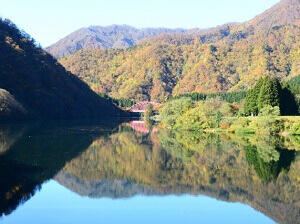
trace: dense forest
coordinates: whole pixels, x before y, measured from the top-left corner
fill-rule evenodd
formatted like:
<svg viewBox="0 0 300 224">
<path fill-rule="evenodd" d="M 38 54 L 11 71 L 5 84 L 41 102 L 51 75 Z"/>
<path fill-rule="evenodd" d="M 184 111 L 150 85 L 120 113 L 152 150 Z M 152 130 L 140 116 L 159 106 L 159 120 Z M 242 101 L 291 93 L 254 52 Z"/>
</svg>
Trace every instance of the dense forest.
<svg viewBox="0 0 300 224">
<path fill-rule="evenodd" d="M 66 58 L 59 59 L 65 67 L 90 85 L 93 90 L 99 93 L 105 93 L 115 98 L 123 97 L 138 100 L 144 100 L 163 101 L 171 96 L 193 92 L 211 93 L 246 90 L 254 86 L 260 77 L 269 76 L 287 80 L 298 75 L 300 68 L 299 43 L 300 27 L 292 25 L 274 27 L 270 30 L 264 30 L 256 31 L 255 34 L 243 37 L 245 30 L 233 32 L 228 38 L 213 44 L 204 44 L 195 39 L 187 40 L 186 36 L 176 36 L 160 37 L 126 50 L 81 50 Z"/>
<path fill-rule="evenodd" d="M 161 102 L 173 96 L 195 92 L 204 94 L 213 93 L 245 91 L 254 86 L 259 79 L 266 76 L 278 78 L 282 81 L 288 81 L 300 74 L 300 59 L 299 43 L 300 29 L 299 25 L 300 0 L 282 0 L 273 7 L 250 21 L 240 24 L 229 24 L 206 30 L 197 30 L 175 33 L 165 33 L 149 37 L 126 49 L 99 49 L 99 47 L 82 47 L 75 53 L 59 60 L 65 68 L 75 74 L 87 83 L 96 93 L 104 93 L 114 98 L 127 98 L 137 100 L 149 100 Z"/>
<path fill-rule="evenodd" d="M 298 106 L 296 100 L 296 95 L 292 93 L 292 92 L 288 86 L 283 87 L 280 82 L 276 79 L 271 79 L 268 77 L 259 80 L 254 88 L 248 91 L 245 104 L 244 109 L 246 115 L 258 115 L 261 110 L 267 105 L 274 107 L 279 107 L 281 115 L 297 115 L 299 111 Z"/>
<path fill-rule="evenodd" d="M 218 98 L 226 102 L 231 103 L 238 103 L 245 99 L 247 95 L 247 91 L 242 91 L 238 92 L 230 92 L 212 93 L 208 94 L 200 93 L 195 92 L 177 95 L 173 97 L 170 97 L 169 100 L 171 100 L 183 98 L 189 98 L 193 100 L 194 101 L 204 101 L 208 99 Z"/>
<path fill-rule="evenodd" d="M 18 30 L 16 26 L 7 20 L 1 22 L 1 48 L 0 81 L 1 116 L 23 117 L 76 118 L 118 115 L 122 112 L 116 107 L 129 108 L 138 101 L 150 101 L 163 102 L 184 97 L 189 97 L 197 101 L 213 98 L 219 98 L 229 103 L 241 103 L 245 100 L 248 90 L 254 87 L 262 77 L 276 78 L 284 85 L 281 90 L 292 93 L 299 106 L 300 94 L 299 85 L 300 63 L 300 53 L 299 0 L 283 0 L 275 6 L 246 23 L 238 24 L 228 24 L 214 28 L 203 30 L 197 29 L 189 30 L 179 29 L 175 30 L 167 29 L 137 29 L 127 26 L 120 26 L 100 27 L 94 26 L 77 31 L 46 50 L 55 52 L 52 56 L 41 49 L 29 35 L 22 31 Z M 59 57 L 68 54 L 57 61 L 53 56 Z M 258 114 L 253 112 L 248 110 L 248 114 Z M 279 109 L 283 110 L 284 106 Z"/>
<path fill-rule="evenodd" d="M 56 43 L 46 48 L 47 52 L 58 58 L 69 55 L 79 50 L 84 49 L 103 49 L 112 48 L 119 49 L 131 47 L 137 44 L 139 41 L 149 37 L 156 36 L 162 34 L 176 34 L 188 32 L 186 30 L 182 29 L 152 28 L 139 29 L 126 25 L 112 25 L 104 27 L 100 26 L 92 26 L 80 29 L 72 33 L 66 37 L 60 40 Z"/>
<path fill-rule="evenodd" d="M 17 119 L 61 119 L 84 118 L 98 118 L 101 116 L 120 116 L 122 113 L 114 104 L 93 92 L 86 84 L 77 77 L 64 69 L 52 56 L 39 47 L 29 35 L 18 29 L 10 20 L 0 20 L 0 116 L 0 120 Z"/>
</svg>

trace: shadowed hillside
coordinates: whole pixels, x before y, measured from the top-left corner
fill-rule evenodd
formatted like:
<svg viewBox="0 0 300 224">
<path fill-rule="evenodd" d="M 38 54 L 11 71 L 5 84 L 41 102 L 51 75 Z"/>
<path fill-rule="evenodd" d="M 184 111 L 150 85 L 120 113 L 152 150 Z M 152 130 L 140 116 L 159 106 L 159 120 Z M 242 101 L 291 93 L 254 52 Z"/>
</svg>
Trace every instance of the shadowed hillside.
<svg viewBox="0 0 300 224">
<path fill-rule="evenodd" d="M 9 21 L 0 21 L 0 22 L 0 120 L 15 119 L 61 119 L 84 118 L 98 118 L 101 116 L 114 116 L 121 115 L 121 111 L 108 101 L 100 97 L 95 93 L 84 83 L 74 75 L 67 71 L 50 55 L 40 48 L 36 46 L 35 41 Z"/>
</svg>

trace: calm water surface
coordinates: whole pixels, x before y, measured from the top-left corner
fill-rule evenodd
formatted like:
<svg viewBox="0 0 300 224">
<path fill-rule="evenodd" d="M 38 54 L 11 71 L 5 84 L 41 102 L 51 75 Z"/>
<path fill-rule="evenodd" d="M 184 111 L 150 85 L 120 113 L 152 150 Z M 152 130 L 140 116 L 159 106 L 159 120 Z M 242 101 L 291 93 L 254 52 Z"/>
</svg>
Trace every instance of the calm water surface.
<svg viewBox="0 0 300 224">
<path fill-rule="evenodd" d="M 116 122 L 97 123 L 91 124 L 79 122 L 70 124 L 54 124 L 6 125 L 0 127 L 0 203 L 1 223 L 133 223 L 300 223 L 300 176 L 299 139 L 295 138 L 283 139 L 272 136 L 247 136 L 209 135 L 187 132 L 172 132 L 145 125 L 141 122 L 122 123 Z"/>
</svg>

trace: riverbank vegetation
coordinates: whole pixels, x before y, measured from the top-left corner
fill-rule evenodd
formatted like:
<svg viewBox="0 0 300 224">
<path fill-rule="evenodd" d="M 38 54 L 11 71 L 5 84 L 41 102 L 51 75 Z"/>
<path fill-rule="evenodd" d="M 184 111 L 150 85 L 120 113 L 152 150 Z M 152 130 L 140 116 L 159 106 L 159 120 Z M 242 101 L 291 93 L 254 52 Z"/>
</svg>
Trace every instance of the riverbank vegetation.
<svg viewBox="0 0 300 224">
<path fill-rule="evenodd" d="M 160 113 L 160 117 L 161 125 L 170 129 L 184 130 L 189 131 L 222 132 L 228 132 L 250 134 L 268 134 L 299 135 L 299 131 L 300 117 L 294 115 L 299 115 L 299 106 L 297 102 L 297 88 L 292 89 L 287 82 L 283 84 L 276 79 L 267 77 L 260 79 L 254 88 L 248 91 L 243 100 L 240 100 L 241 93 L 232 93 L 230 99 L 237 99 L 235 100 L 226 100 L 226 94 L 218 96 L 217 94 L 213 97 L 199 97 L 201 94 L 187 94 L 183 97 L 179 97 L 169 101 L 161 106 Z"/>
</svg>

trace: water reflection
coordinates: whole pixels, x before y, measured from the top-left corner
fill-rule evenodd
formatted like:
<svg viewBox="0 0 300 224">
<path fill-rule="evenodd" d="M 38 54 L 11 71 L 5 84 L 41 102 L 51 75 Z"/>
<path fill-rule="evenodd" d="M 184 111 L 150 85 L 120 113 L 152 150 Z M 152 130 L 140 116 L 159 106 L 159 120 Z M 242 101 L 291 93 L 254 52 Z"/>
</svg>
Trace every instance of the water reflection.
<svg viewBox="0 0 300 224">
<path fill-rule="evenodd" d="M 28 200 L 41 185 L 46 181 L 53 178 L 63 186 L 80 195 L 95 198 L 107 197 L 112 198 L 124 198 L 139 195 L 164 195 L 177 194 L 206 195 L 225 201 L 245 203 L 260 211 L 274 220 L 281 223 L 297 223 L 300 219 L 300 176 L 299 143 L 297 138 L 286 139 L 272 136 L 236 136 L 204 134 L 185 132 L 172 132 L 154 127 L 150 128 L 140 122 L 123 123 L 117 128 L 117 123 L 87 125 L 77 124 L 45 127 L 40 125 L 20 127 L 15 130 L 5 128 L 1 130 L 3 152 L 0 156 L 1 171 L 0 196 L 0 213 L 9 214 L 20 204 Z"/>
<path fill-rule="evenodd" d="M 1 143 L 0 147 L 2 150 L 0 156 L 0 215 L 9 214 L 17 208 L 21 204 L 28 200 L 40 188 L 42 183 L 52 178 L 65 166 L 67 162 L 78 156 L 91 145 L 93 141 L 101 136 L 109 134 L 114 128 L 115 123 L 103 124 L 100 126 L 84 126 L 80 123 L 64 124 L 18 124 L 2 126 L 0 129 Z"/>
</svg>

